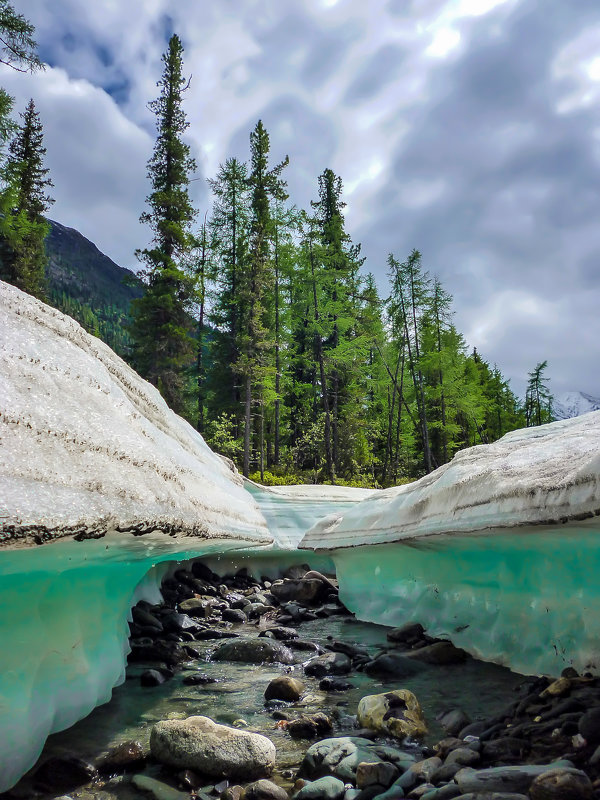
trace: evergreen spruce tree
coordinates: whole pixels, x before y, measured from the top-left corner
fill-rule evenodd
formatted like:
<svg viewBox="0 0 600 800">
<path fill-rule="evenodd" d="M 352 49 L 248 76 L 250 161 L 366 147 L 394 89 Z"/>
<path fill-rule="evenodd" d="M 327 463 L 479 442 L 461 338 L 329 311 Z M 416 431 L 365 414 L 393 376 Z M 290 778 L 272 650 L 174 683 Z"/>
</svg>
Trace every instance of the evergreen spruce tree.
<svg viewBox="0 0 600 800">
<path fill-rule="evenodd" d="M 137 252 L 138 258 L 147 266 L 143 275 L 147 284 L 146 294 L 132 303 L 132 320 L 133 361 L 140 374 L 158 387 L 169 406 L 179 413 L 186 409 L 186 372 L 192 359 L 193 349 L 191 308 L 194 296 L 194 278 L 185 270 L 186 260 L 194 244 L 191 228 L 196 213 L 191 203 L 188 190 L 190 175 L 196 167 L 188 146 L 181 138 L 188 126 L 182 106 L 182 96 L 188 84 L 182 70 L 183 47 L 178 36 L 173 34 L 163 58 L 164 71 L 159 83 L 160 95 L 148 105 L 155 114 L 158 134 L 153 154 L 148 164 L 148 175 L 153 189 L 147 199 L 149 208 L 139 219 L 150 226 L 153 234 L 152 246 Z"/>
<path fill-rule="evenodd" d="M 0 276 L 27 292 L 41 298 L 45 297 L 45 271 L 47 260 L 44 241 L 49 231 L 49 224 L 43 216 L 53 202 L 47 191 L 53 185 L 48 176 L 49 171 L 44 165 L 45 148 L 43 144 L 43 128 L 33 100 L 29 101 L 26 111 L 22 115 L 23 123 L 9 147 L 9 156 L 5 171 L 7 186 L 3 194 L 2 205 L 7 218 L 0 232 Z"/>
<path fill-rule="evenodd" d="M 253 399 L 258 400 L 259 412 L 259 463 L 261 474 L 264 470 L 264 415 L 266 380 L 272 342 L 271 331 L 268 323 L 269 303 L 273 295 L 273 271 L 271 259 L 271 243 L 272 231 L 270 200 L 286 200 L 285 183 L 281 178 L 281 173 L 290 161 L 287 157 L 273 168 L 268 169 L 269 136 L 260 119 L 250 136 L 251 168 L 248 181 L 251 190 L 250 213 L 250 234 L 248 263 L 241 277 L 240 296 L 243 313 L 240 331 L 240 354 L 236 368 L 242 380 L 244 400 L 244 458 L 243 471 L 245 476 L 249 475 L 251 452 L 252 414 Z"/>
</svg>

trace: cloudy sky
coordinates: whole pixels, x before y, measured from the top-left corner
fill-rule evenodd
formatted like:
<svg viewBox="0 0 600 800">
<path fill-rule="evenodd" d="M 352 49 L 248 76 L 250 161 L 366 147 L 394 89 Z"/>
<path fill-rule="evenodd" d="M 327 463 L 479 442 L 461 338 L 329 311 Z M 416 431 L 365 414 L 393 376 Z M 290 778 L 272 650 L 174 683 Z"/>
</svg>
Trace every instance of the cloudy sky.
<svg viewBox="0 0 600 800">
<path fill-rule="evenodd" d="M 188 137 L 199 166 L 192 190 L 201 213 L 210 205 L 205 181 L 227 156 L 248 157 L 248 134 L 260 117 L 270 133 L 273 160 L 289 155 L 288 182 L 292 201 L 303 207 L 317 195 L 317 176 L 328 166 L 344 179 L 348 233 L 362 244 L 367 265 L 385 292 L 385 258 L 391 250 L 402 260 L 414 246 L 422 250 L 425 265 L 455 297 L 456 323 L 470 344 L 502 369 L 520 394 L 526 374 L 539 361 L 548 358 L 553 391 L 578 389 L 600 396 L 600 2 L 592 0 L 230 0 L 13 0 L 15 7 L 35 24 L 45 72 L 30 77 L 2 68 L 0 81 L 14 96 L 21 111 L 31 95 L 42 116 L 56 202 L 50 216 L 81 231 L 120 265 L 136 268 L 133 251 L 146 243 L 147 233 L 138 221 L 148 189 L 145 167 L 154 141 L 154 120 L 146 105 L 156 95 L 162 55 L 171 32 L 178 32 L 184 42 L 186 71 L 192 76 L 185 107 L 191 124 Z"/>
</svg>

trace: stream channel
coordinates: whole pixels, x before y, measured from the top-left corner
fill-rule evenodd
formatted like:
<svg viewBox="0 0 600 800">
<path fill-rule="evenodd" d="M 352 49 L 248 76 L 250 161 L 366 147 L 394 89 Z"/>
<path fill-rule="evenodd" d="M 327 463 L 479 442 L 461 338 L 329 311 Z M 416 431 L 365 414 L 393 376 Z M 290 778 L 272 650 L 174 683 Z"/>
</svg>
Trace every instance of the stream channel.
<svg viewBox="0 0 600 800">
<path fill-rule="evenodd" d="M 147 748 L 152 727 L 159 720 L 185 718 L 195 715 L 207 716 L 220 723 L 263 734 L 272 740 L 277 749 L 277 763 L 271 779 L 291 793 L 296 771 L 311 741 L 293 738 L 273 716 L 274 709 L 289 711 L 295 716 L 323 712 L 333 721 L 333 731 L 320 737 L 355 735 L 357 703 L 363 696 L 404 688 L 413 692 L 419 700 L 428 728 L 427 738 L 420 744 L 403 744 L 408 751 L 432 745 L 446 735 L 436 718 L 449 709 L 462 709 L 473 722 L 491 717 L 515 699 L 515 691 L 525 678 L 503 667 L 469 658 L 463 663 L 431 666 L 400 681 L 375 678 L 354 669 L 345 677 L 353 687 L 346 691 L 323 691 L 319 688 L 320 678 L 305 676 L 303 666 L 315 653 L 297 653 L 300 663 L 289 666 L 271 663 L 256 665 L 211 660 L 211 655 L 221 641 L 210 640 L 192 642 L 200 657 L 185 661 L 170 680 L 156 686 L 141 686 L 140 676 L 150 665 L 129 663 L 126 682 L 114 689 L 112 699 L 72 727 L 49 738 L 38 762 L 30 774 L 51 757 L 76 757 L 93 765 L 105 753 L 121 743 L 136 740 Z M 386 638 L 389 628 L 362 622 L 347 614 L 292 623 L 301 637 L 325 648 L 332 639 L 365 647 L 372 658 L 390 645 Z M 127 774 L 142 773 L 170 782 L 161 767 L 151 762 L 124 775 L 113 775 L 69 791 L 37 792 L 33 794 L 26 778 L 4 797 L 71 798 L 75 800 L 131 800 L 147 796 L 130 783 Z M 265 703 L 264 691 L 272 679 L 285 673 L 302 680 L 305 687 L 303 697 L 295 703 Z M 257 636 L 259 623 L 255 621 L 226 627 L 241 636 Z M 217 681 L 200 685 L 186 685 L 183 678 L 199 672 Z"/>
</svg>

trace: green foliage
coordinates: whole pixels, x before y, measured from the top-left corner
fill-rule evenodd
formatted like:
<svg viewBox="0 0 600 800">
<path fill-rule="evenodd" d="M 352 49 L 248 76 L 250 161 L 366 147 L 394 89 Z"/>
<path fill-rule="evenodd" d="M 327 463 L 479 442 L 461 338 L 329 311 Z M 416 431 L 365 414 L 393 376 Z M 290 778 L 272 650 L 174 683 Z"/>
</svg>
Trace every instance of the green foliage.
<svg viewBox="0 0 600 800">
<path fill-rule="evenodd" d="M 183 142 L 182 135 L 188 126 L 182 107 L 182 94 L 187 86 L 182 70 L 183 47 L 177 35 L 173 35 L 163 59 L 164 69 L 158 84 L 160 96 L 149 105 L 156 115 L 157 137 L 153 153 L 148 165 L 148 174 L 153 190 L 147 198 L 148 210 L 142 213 L 140 220 L 151 227 L 154 246 L 138 251 L 137 256 L 147 266 L 143 276 L 147 284 L 146 293 L 132 302 L 132 323 L 130 330 L 133 345 L 132 360 L 140 374 L 156 385 L 171 408 L 180 413 L 189 411 L 187 400 L 189 375 L 194 349 L 191 314 L 195 290 L 195 278 L 186 271 L 186 260 L 195 244 L 190 228 L 195 216 L 188 192 L 189 174 L 196 169 L 188 145 Z"/>
<path fill-rule="evenodd" d="M 223 412 L 215 418 L 210 420 L 207 425 L 205 435 L 205 439 L 211 448 L 222 455 L 237 462 L 243 454 L 243 444 L 240 438 L 235 435 L 235 423 L 231 416 Z"/>
<path fill-rule="evenodd" d="M 545 374 L 548 364 L 547 359 L 542 362 L 538 363 L 532 372 L 528 373 L 528 379 L 524 410 L 527 427 L 542 425 L 552 421 L 552 404 L 553 398 L 548 386 L 549 380 Z"/>
<path fill-rule="evenodd" d="M 50 228 L 43 215 L 53 202 L 46 190 L 53 185 L 42 162 L 46 151 L 43 145 L 43 129 L 34 103 L 31 99 L 26 110 L 22 115 L 23 123 L 10 145 L 8 161 L 4 169 L 5 186 L 1 203 L 4 216 L 0 246 L 1 260 L 0 275 L 23 290 L 43 299 L 46 294 L 46 279 L 45 272 L 47 259 L 44 241 Z"/>
<path fill-rule="evenodd" d="M 35 27 L 22 15 L 17 13 L 11 3 L 6 0 L 0 0 L 0 62 L 22 72 L 33 71 L 44 68 L 36 52 L 37 46 L 34 37 Z"/>
</svg>

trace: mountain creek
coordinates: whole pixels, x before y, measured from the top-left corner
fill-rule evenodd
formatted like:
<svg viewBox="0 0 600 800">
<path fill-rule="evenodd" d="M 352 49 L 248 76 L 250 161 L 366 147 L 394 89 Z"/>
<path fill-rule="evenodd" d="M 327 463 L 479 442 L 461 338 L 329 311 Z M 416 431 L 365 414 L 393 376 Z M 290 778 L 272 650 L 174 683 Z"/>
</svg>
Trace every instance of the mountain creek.
<svg viewBox="0 0 600 800">
<path fill-rule="evenodd" d="M 335 579 L 295 566 L 286 571 L 284 580 L 253 579 L 246 570 L 220 577 L 199 560 L 182 566 L 163 582 L 161 605 L 140 601 L 132 611 L 130 648 L 125 682 L 116 688 L 110 701 L 67 730 L 50 736 L 38 762 L 3 799 L 132 800 L 136 798 L 222 800 L 365 800 L 403 797 L 442 800 L 449 798 L 597 798 L 600 753 L 600 680 L 567 668 L 558 680 L 523 676 L 495 664 L 478 661 L 447 641 L 431 639 L 416 620 L 396 629 L 359 622 L 339 602 Z M 189 718 L 208 718 L 226 729 L 197 730 L 183 721 Z M 275 745 L 274 763 L 260 762 L 262 736 Z M 250 759 L 245 762 L 239 752 L 252 739 L 241 734 L 256 734 Z M 217 765 L 232 751 L 241 762 Z M 205 762 L 198 762 L 198 747 L 206 749 Z"/>
</svg>

